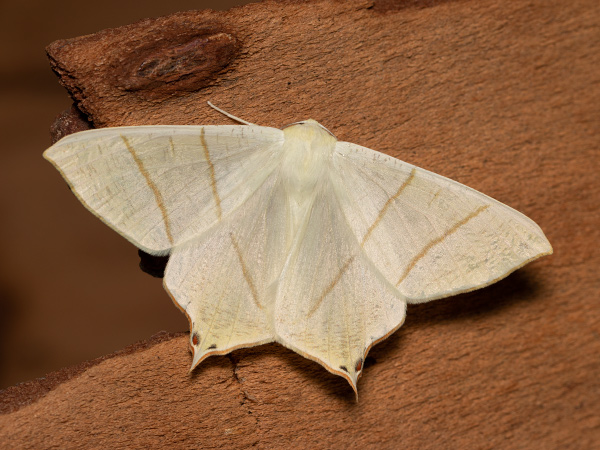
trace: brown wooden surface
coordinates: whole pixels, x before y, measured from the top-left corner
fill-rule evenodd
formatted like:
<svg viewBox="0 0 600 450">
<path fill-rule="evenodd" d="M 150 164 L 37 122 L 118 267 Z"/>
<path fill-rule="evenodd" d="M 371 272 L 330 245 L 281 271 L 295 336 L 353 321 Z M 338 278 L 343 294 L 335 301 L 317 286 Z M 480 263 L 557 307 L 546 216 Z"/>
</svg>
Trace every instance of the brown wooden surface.
<svg viewBox="0 0 600 450">
<path fill-rule="evenodd" d="M 280 448 L 291 445 L 300 448 L 592 448 L 600 439 L 600 314 L 598 309 L 600 220 L 598 187 L 600 104 L 600 9 L 596 1 L 486 1 L 429 2 L 427 7 L 392 7 L 364 2 L 282 3 L 262 2 L 223 13 L 206 12 L 186 13 L 52 44 L 48 51 L 61 80 L 96 126 L 157 123 L 202 124 L 231 123 L 204 105 L 207 99 L 242 118 L 262 125 L 281 126 L 310 116 L 329 128 L 338 138 L 368 146 L 465 183 L 529 215 L 546 233 L 556 252 L 484 290 L 409 308 L 406 324 L 390 338 L 372 349 L 359 385 L 359 403 L 346 381 L 292 352 L 274 344 L 208 359 L 190 376 L 186 335 L 173 336 L 54 376 L 5 390 L 1 396 L 0 446 L 8 448 L 163 448 Z"/>
</svg>

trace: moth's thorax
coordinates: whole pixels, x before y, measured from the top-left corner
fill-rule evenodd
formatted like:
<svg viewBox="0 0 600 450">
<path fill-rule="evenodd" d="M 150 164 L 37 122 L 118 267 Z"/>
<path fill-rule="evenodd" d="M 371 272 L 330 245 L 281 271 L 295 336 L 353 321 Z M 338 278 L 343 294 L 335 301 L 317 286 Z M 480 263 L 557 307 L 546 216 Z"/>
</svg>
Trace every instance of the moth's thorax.
<svg viewBox="0 0 600 450">
<path fill-rule="evenodd" d="M 291 125 L 283 129 L 284 136 L 282 169 L 284 176 L 292 195 L 303 194 L 312 191 L 326 168 L 329 160 L 334 151 L 337 140 L 323 127 L 314 120 L 310 119 L 306 121 Z"/>
</svg>

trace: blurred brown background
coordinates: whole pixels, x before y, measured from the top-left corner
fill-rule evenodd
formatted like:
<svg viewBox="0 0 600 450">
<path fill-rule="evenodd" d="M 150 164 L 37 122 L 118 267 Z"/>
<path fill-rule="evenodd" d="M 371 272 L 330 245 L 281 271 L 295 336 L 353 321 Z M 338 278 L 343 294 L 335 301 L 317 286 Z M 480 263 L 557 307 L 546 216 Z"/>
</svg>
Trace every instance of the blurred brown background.
<svg viewBox="0 0 600 450">
<path fill-rule="evenodd" d="M 70 99 L 49 68 L 44 49 L 52 41 L 96 32 L 102 29 L 124 25 L 148 17 L 154 17 L 191 9 L 224 9 L 251 2 L 230 0 L 193 1 L 179 0 L 131 3 L 115 0 L 92 3 L 69 0 L 54 2 L 40 0 L 24 2 L 0 2 L 0 126 L 3 143 L 0 153 L 0 244 L 2 251 L 0 255 L 0 389 L 41 376 L 51 371 L 103 355 L 150 336 L 161 330 L 186 331 L 188 326 L 186 319 L 173 304 L 162 288 L 161 281 L 140 272 L 136 248 L 104 225 L 80 205 L 58 173 L 42 157 L 42 151 L 50 145 L 49 128 L 56 115 L 71 105 Z"/>
</svg>

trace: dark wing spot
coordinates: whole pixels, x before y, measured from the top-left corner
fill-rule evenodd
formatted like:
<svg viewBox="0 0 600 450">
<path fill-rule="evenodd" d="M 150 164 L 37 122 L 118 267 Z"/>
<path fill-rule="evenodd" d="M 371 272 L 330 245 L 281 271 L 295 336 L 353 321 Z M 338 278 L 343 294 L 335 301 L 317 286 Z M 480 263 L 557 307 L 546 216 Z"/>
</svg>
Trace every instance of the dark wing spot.
<svg viewBox="0 0 600 450">
<path fill-rule="evenodd" d="M 347 367 L 342 365 L 340 366 L 339 367 L 339 368 L 346 372 L 348 372 L 347 368 L 345 368 Z"/>
<path fill-rule="evenodd" d="M 217 347 L 216 344 L 213 344 L 209 346 L 208 349 L 215 349 Z"/>
<path fill-rule="evenodd" d="M 194 333 L 192 337 L 192 342 L 194 346 L 196 346 L 198 345 L 200 341 L 199 336 L 197 333 Z"/>
<path fill-rule="evenodd" d="M 362 370 L 363 366 L 363 360 L 361 359 L 359 359 L 356 364 L 355 369 L 356 372 L 360 372 Z"/>
</svg>

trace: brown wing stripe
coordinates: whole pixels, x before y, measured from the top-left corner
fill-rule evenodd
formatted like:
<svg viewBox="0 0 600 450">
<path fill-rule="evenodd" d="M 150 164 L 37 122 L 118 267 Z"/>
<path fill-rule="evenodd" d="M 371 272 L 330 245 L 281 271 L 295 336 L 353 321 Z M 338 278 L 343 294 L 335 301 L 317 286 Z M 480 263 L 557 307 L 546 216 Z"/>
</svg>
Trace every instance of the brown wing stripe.
<svg viewBox="0 0 600 450">
<path fill-rule="evenodd" d="M 142 161 L 138 156 L 133 148 L 125 136 L 120 135 L 125 145 L 135 162 L 140 172 L 144 178 L 147 184 L 154 194 L 155 200 L 162 216 L 165 227 L 165 231 L 170 244 L 173 245 L 173 238 L 167 213 L 162 196 L 156 185 L 152 180 Z"/>
<path fill-rule="evenodd" d="M 362 240 L 361 246 L 363 246 L 386 213 L 392 202 L 398 198 L 404 190 L 412 181 L 414 177 L 416 168 L 413 168 L 407 178 L 398 189 L 396 193 L 386 201 L 374 222 L 370 226 Z M 341 279 L 343 275 L 353 261 L 355 256 L 351 256 L 340 269 L 338 273 L 313 306 L 308 313 L 308 317 L 312 316 L 320 306 L 326 297 L 334 288 Z"/>
<path fill-rule="evenodd" d="M 325 298 L 334 288 L 340 280 L 345 272 L 348 268 L 354 259 L 354 255 L 348 259 L 340 269 L 338 273 L 327 288 L 323 292 L 321 296 L 310 310 L 307 317 L 311 317 L 314 312 L 318 309 Z"/>
<path fill-rule="evenodd" d="M 169 137 L 169 146 L 170 156 L 174 158 L 175 156 L 175 151 L 173 139 L 172 137 Z"/>
<path fill-rule="evenodd" d="M 217 212 L 217 216 L 220 221 L 222 216 L 221 201 L 217 189 L 215 173 L 214 166 L 211 160 L 210 155 L 207 144 L 205 138 L 205 132 L 203 127 L 201 130 L 200 138 L 201 144 L 203 148 L 205 158 L 209 166 L 210 177 L 210 181 L 214 199 L 216 204 Z"/>
<path fill-rule="evenodd" d="M 396 284 L 397 287 L 403 282 L 410 272 L 421 259 L 426 255 L 429 250 L 457 231 L 462 226 L 477 216 L 489 207 L 489 205 L 485 205 L 480 207 L 455 224 L 443 234 L 429 242 L 410 262 Z"/>
<path fill-rule="evenodd" d="M 244 278 L 248 285 L 252 295 L 254 302 L 259 309 L 262 309 L 262 307 L 258 300 L 258 294 L 256 288 L 248 270 L 243 258 L 241 250 L 237 241 L 232 233 L 230 233 L 230 237 L 233 245 L 238 257 Z"/>
<path fill-rule="evenodd" d="M 361 247 L 363 247 L 370 236 L 374 230 L 378 225 L 386 213 L 391 204 L 395 201 L 412 181 L 415 175 L 416 168 L 413 168 L 410 173 L 408 177 L 402 184 L 394 195 L 388 199 L 380 211 L 377 217 L 368 229 L 361 242 Z"/>
</svg>

